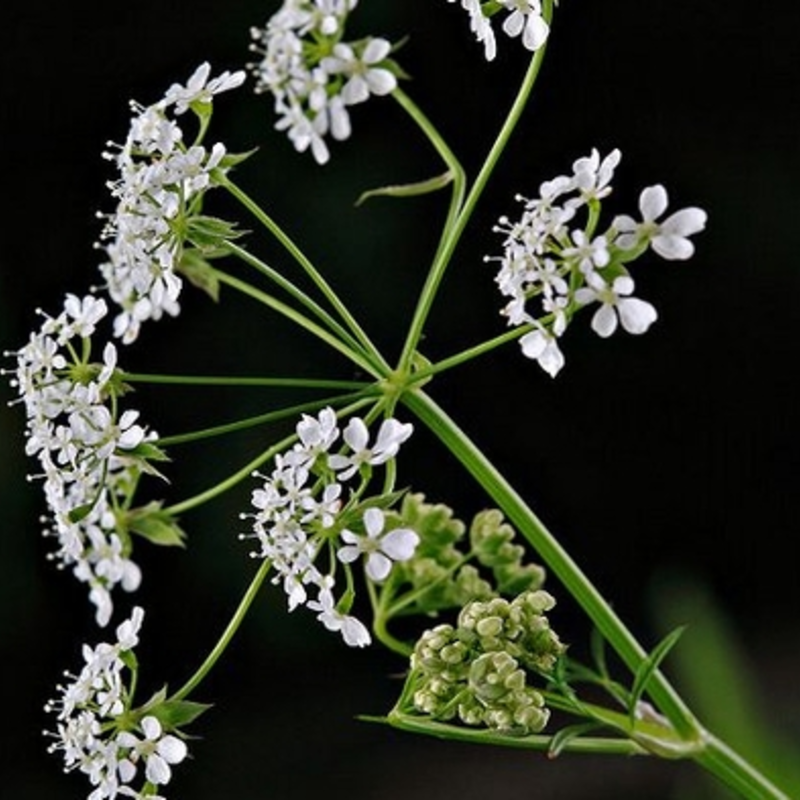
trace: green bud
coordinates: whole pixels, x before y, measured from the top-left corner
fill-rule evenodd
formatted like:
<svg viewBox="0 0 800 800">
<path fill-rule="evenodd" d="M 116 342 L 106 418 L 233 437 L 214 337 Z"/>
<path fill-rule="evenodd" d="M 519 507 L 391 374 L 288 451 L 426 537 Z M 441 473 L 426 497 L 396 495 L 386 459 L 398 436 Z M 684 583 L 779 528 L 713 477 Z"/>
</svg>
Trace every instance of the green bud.
<svg viewBox="0 0 800 800">
<path fill-rule="evenodd" d="M 410 493 L 405 495 L 400 512 L 403 527 L 410 527 L 420 535 L 420 541 L 415 554 L 421 557 L 431 557 L 446 566 L 457 562 L 461 556 L 452 546 L 464 536 L 465 526 L 463 522 L 454 518 L 452 509 L 443 504 L 427 504 L 423 493 Z"/>
<path fill-rule="evenodd" d="M 475 515 L 469 531 L 470 541 L 477 554 L 479 561 L 487 567 L 492 567 L 517 563 L 524 557 L 524 548 L 520 545 L 513 544 L 515 533 L 514 529 L 508 524 L 504 522 L 503 514 L 497 509 L 489 509 Z"/>
</svg>

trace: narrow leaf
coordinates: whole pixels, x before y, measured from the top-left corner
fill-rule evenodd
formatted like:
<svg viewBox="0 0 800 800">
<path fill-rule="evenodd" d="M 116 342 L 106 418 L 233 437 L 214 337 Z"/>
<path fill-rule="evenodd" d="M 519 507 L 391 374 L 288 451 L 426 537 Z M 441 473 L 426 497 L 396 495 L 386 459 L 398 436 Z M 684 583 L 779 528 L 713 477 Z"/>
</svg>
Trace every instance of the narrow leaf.
<svg viewBox="0 0 800 800">
<path fill-rule="evenodd" d="M 453 173 L 449 170 L 443 174 L 427 180 L 408 184 L 390 185 L 363 192 L 356 202 L 357 207 L 369 198 L 380 196 L 407 197 L 431 193 L 445 187 L 453 181 Z"/>
<path fill-rule="evenodd" d="M 640 666 L 636 673 L 629 701 L 629 713 L 632 720 L 635 715 L 637 705 L 642 697 L 651 678 L 667 655 L 675 645 L 684 632 L 686 626 L 680 626 L 672 631 L 663 638 Z"/>
<path fill-rule="evenodd" d="M 598 729 L 600 726 L 593 722 L 588 722 L 568 726 L 558 731 L 552 738 L 547 751 L 548 758 L 553 759 L 559 756 L 568 745 L 576 739 L 585 734 Z"/>
</svg>

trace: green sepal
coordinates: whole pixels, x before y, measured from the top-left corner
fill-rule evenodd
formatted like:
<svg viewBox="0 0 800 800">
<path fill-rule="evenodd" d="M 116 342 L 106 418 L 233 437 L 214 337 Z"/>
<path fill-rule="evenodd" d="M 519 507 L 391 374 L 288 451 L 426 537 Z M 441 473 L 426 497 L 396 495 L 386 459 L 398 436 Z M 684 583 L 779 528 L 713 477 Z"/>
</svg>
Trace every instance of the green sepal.
<svg viewBox="0 0 800 800">
<path fill-rule="evenodd" d="M 129 512 L 126 521 L 128 530 L 143 537 L 154 544 L 164 546 L 185 546 L 186 535 L 172 515 L 161 510 L 161 501 L 153 501 L 145 506 Z"/>
<path fill-rule="evenodd" d="M 77 524 L 87 517 L 94 507 L 96 503 L 94 502 L 87 503 L 72 509 L 68 514 L 68 519 L 70 523 Z"/>
<path fill-rule="evenodd" d="M 164 450 L 151 442 L 143 441 L 134 447 L 117 453 L 121 455 L 149 461 L 168 462 L 171 460 Z"/>
<path fill-rule="evenodd" d="M 202 250 L 217 248 L 226 242 L 239 238 L 245 234 L 237 229 L 236 224 L 219 218 L 205 215 L 194 215 L 188 218 L 186 226 L 186 239 Z"/>
<path fill-rule="evenodd" d="M 407 197 L 428 194 L 446 187 L 453 181 L 454 176 L 451 170 L 447 170 L 445 173 L 426 180 L 407 184 L 388 185 L 363 192 L 355 203 L 357 207 L 370 198 L 378 196 Z"/>
<path fill-rule="evenodd" d="M 119 658 L 131 673 L 135 673 L 138 669 L 138 660 L 133 650 L 128 649 L 120 651 Z"/>
<path fill-rule="evenodd" d="M 166 455 L 166 452 L 151 442 L 144 441 L 133 448 L 122 450 L 120 449 L 114 452 L 118 457 L 127 459 L 129 461 L 134 461 L 140 470 L 144 473 L 163 480 L 169 482 L 168 478 L 152 465 L 151 461 L 162 462 L 167 462 L 172 460 Z"/>
<path fill-rule="evenodd" d="M 205 712 L 211 708 L 212 704 L 201 703 L 193 701 L 179 700 L 167 700 L 155 706 L 149 713 L 156 717 L 165 729 L 170 730 L 179 729 L 190 724 Z"/>
<path fill-rule="evenodd" d="M 224 171 L 237 166 L 247 160 L 260 149 L 256 147 L 241 153 L 226 153 L 221 159 L 217 168 Z"/>
<path fill-rule="evenodd" d="M 212 708 L 212 704 L 201 703 L 193 701 L 167 699 L 168 688 L 166 685 L 160 689 L 142 706 L 136 710 L 137 718 L 152 716 L 159 720 L 165 730 L 175 730 L 190 724 L 206 711 Z"/>
</svg>

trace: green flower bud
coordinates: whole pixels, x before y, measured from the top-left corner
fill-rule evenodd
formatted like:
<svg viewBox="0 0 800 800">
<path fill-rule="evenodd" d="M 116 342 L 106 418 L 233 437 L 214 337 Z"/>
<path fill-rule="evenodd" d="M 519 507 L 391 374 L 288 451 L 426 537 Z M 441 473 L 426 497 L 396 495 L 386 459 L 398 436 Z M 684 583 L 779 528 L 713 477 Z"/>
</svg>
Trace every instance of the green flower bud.
<svg viewBox="0 0 800 800">
<path fill-rule="evenodd" d="M 540 589 L 544 584 L 546 577 L 546 570 L 538 564 L 522 564 L 521 563 L 500 564 L 492 568 L 498 593 L 509 596 L 515 596 L 525 592 Z"/>
<path fill-rule="evenodd" d="M 486 705 L 496 705 L 509 694 L 524 688 L 526 682 L 524 670 L 520 669 L 517 660 L 507 653 L 502 651 L 483 654 L 475 659 L 470 666 L 468 684 L 471 691 L 477 699 Z"/>
<path fill-rule="evenodd" d="M 424 493 L 410 493 L 405 495 L 399 512 L 403 527 L 409 527 L 419 534 L 420 542 L 415 553 L 420 557 L 431 557 L 445 566 L 455 563 L 461 557 L 453 546 L 464 536 L 466 528 L 463 522 L 453 518 L 453 510 L 444 504 L 426 504 Z"/>
<path fill-rule="evenodd" d="M 516 533 L 509 524 L 504 522 L 503 514 L 497 509 L 488 509 L 475 515 L 469 531 L 470 541 L 477 554 L 479 561 L 486 566 L 493 567 L 505 564 L 518 563 L 524 555 L 524 547 L 512 543 Z"/>
</svg>

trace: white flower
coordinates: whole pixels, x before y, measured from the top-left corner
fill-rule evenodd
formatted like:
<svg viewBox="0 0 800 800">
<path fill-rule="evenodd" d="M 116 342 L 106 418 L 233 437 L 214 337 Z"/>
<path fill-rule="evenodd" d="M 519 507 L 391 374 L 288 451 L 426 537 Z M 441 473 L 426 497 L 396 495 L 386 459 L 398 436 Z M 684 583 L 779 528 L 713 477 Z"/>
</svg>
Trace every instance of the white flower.
<svg viewBox="0 0 800 800">
<path fill-rule="evenodd" d="M 121 718 L 129 712 L 130 688 L 125 685 L 122 674 L 131 664 L 122 655 L 136 646 L 143 615 L 142 608 L 136 607 L 129 619 L 118 625 L 116 643 L 103 642 L 93 647 L 84 644 L 82 651 L 84 666 L 77 676 L 66 674 L 72 680 L 67 686 L 58 686 L 60 697 L 47 703 L 45 709 L 48 713 L 56 713 L 58 721 L 56 730 L 47 734 L 55 740 L 47 749 L 52 753 L 61 752 L 66 770 L 76 769 L 85 774 L 94 790 L 87 796 L 92 799 L 114 798 L 119 794 L 139 797 L 120 785 L 133 777 L 135 770 L 126 753 L 120 752 L 119 737 L 115 734 Z M 179 741 L 178 750 L 170 740 L 177 737 L 155 737 L 152 725 L 149 721 L 146 725 L 147 745 L 132 736 L 130 742 L 141 748 L 141 755 L 148 748 L 168 763 L 175 763 L 183 743 Z M 160 764 L 156 761 L 147 776 L 148 780 L 165 777 Z"/>
<path fill-rule="evenodd" d="M 343 74 L 347 79 L 341 91 L 341 97 L 348 106 L 366 101 L 370 95 L 385 95 L 390 93 L 397 87 L 397 81 L 393 73 L 387 69 L 377 66 L 386 59 L 391 50 L 391 43 L 381 38 L 371 38 L 359 56 L 350 44 L 340 42 L 335 45 L 331 55 L 322 59 L 321 66 L 330 75 Z"/>
<path fill-rule="evenodd" d="M 335 411 L 329 407 L 322 409 L 316 418 L 304 413 L 296 427 L 299 443 L 293 454 L 294 461 L 306 466 L 311 466 L 319 455 L 327 452 L 339 437 L 339 430 Z"/>
<path fill-rule="evenodd" d="M 110 591 L 118 583 L 129 592 L 137 587 L 142 576 L 116 532 L 117 520 L 114 510 L 127 507 L 141 467 L 125 455 L 155 435 L 137 423 L 139 412 L 118 407 L 114 377 L 117 373 L 117 351 L 111 342 L 103 346 L 103 364 L 85 362 L 89 355 L 88 338 L 108 312 L 106 302 L 91 295 L 81 298 L 69 294 L 58 317 L 46 317 L 42 326 L 17 353 L 17 368 L 14 381 L 27 412 L 27 455 L 37 456 L 42 471 L 35 477 L 42 480 L 49 516 L 45 535 L 56 538 L 59 546 L 53 557 L 64 567 L 71 567 L 76 578 L 89 585 L 89 599 L 96 607 L 96 621 L 103 627 L 114 612 Z"/>
<path fill-rule="evenodd" d="M 549 26 L 542 16 L 541 0 L 500 0 L 501 4 L 512 12 L 503 23 L 503 31 L 511 37 L 522 35 L 523 44 L 529 51 L 537 51 L 546 41 L 549 34 Z"/>
<path fill-rule="evenodd" d="M 371 643 L 371 636 L 366 626 L 355 617 L 343 613 L 337 610 L 332 590 L 333 582 L 330 578 L 321 588 L 317 600 L 308 602 L 309 608 L 318 612 L 317 618 L 330 631 L 340 632 L 346 644 L 352 647 L 365 647 Z"/>
<path fill-rule="evenodd" d="M 659 184 L 643 189 L 639 199 L 639 207 L 643 221 L 638 223 L 629 216 L 625 215 L 618 216 L 614 221 L 613 226 L 620 234 L 616 240 L 616 244 L 623 249 L 632 249 L 642 241 L 649 242 L 655 252 L 667 260 L 686 260 L 694 254 L 694 245 L 687 237 L 702 231 L 705 227 L 707 216 L 706 212 L 700 208 L 692 207 L 675 212 L 661 223 L 655 221 L 666 211 L 668 204 L 668 196 L 665 188 Z"/>
<path fill-rule="evenodd" d="M 615 170 L 621 159 L 621 153 L 619 149 L 614 149 L 601 160 L 598 150 L 594 148 L 590 155 L 576 160 L 573 165 L 573 177 L 574 185 L 580 194 L 579 198 L 569 200 L 567 204 L 576 207 L 592 200 L 599 200 L 609 195 L 612 191 L 611 182 Z"/>
<path fill-rule="evenodd" d="M 596 333 L 604 338 L 612 335 L 617 327 L 618 319 L 624 329 L 633 334 L 643 334 L 657 318 L 657 312 L 650 303 L 630 296 L 634 289 L 634 281 L 628 276 L 618 276 L 610 285 L 595 273 L 586 276 L 589 285 L 576 290 L 575 301 L 582 305 L 597 301 L 601 304 L 592 319 L 591 326 Z"/>
<path fill-rule="evenodd" d="M 343 439 L 353 452 L 349 455 L 332 454 L 329 458 L 329 466 L 338 472 L 340 480 L 346 480 L 353 476 L 362 464 L 378 465 L 386 462 L 396 455 L 401 444 L 407 440 L 413 431 L 412 423 L 402 423 L 392 418 L 385 419 L 380 426 L 374 445 L 369 446 L 369 432 L 363 420 L 357 417 L 352 417 L 343 433 Z"/>
<path fill-rule="evenodd" d="M 536 361 L 551 377 L 555 377 L 564 365 L 565 360 L 555 337 L 541 326 L 537 325 L 535 329 L 523 335 L 519 342 L 523 353 L 526 357 Z"/>
<path fill-rule="evenodd" d="M 346 544 L 337 551 L 338 559 L 344 563 L 351 563 L 362 555 L 366 557 L 366 573 L 373 581 L 381 582 L 389 575 L 393 561 L 403 562 L 411 558 L 420 540 L 419 536 L 415 531 L 405 528 L 396 528 L 384 533 L 385 519 L 383 511 L 376 507 L 370 507 L 364 512 L 363 519 L 366 535 L 362 536 L 346 529 L 342 531 L 341 538 Z"/>
<path fill-rule="evenodd" d="M 120 748 L 130 750 L 120 762 L 117 770 L 123 783 L 129 783 L 136 776 L 138 760 L 144 759 L 146 781 L 156 785 L 163 785 L 169 783 L 172 774 L 170 765 L 179 763 L 184 760 L 187 754 L 186 744 L 180 739 L 170 734 L 164 735 L 161 723 L 153 716 L 146 716 L 141 720 L 140 725 L 144 738 L 140 739 L 127 730 L 117 735 L 116 742 Z"/>
<path fill-rule="evenodd" d="M 489 18 L 484 15 L 482 8 L 481 0 L 461 0 L 460 5 L 469 13 L 470 29 L 475 35 L 478 42 L 483 43 L 484 47 L 484 55 L 487 61 L 492 61 L 496 56 L 496 38 Z M 456 2 L 456 0 L 448 0 L 448 2 Z"/>
<path fill-rule="evenodd" d="M 350 43 L 341 40 L 346 19 L 356 5 L 355 0 L 285 0 L 283 4 L 264 26 L 251 28 L 252 50 L 260 54 L 260 60 L 247 66 L 254 76 L 256 93 L 270 93 L 274 99 L 274 111 L 279 116 L 274 128 L 285 132 L 298 152 L 310 151 L 318 164 L 328 163 L 330 152 L 325 139 L 329 135 L 340 141 L 350 137 L 351 125 L 346 106 L 363 102 L 371 96 L 388 94 L 397 86 L 396 76 L 380 64 L 388 57 L 391 46 L 385 39 L 369 37 Z"/>
<path fill-rule="evenodd" d="M 166 92 L 161 105 L 165 107 L 174 104 L 175 108 L 175 114 L 182 114 L 195 102 L 209 104 L 212 100 L 214 95 L 240 86 L 245 80 L 246 74 L 242 69 L 233 73 L 226 71 L 212 80 L 208 80 L 211 68 L 209 62 L 204 62 L 195 71 L 189 79 L 186 86 L 179 84 L 173 84 Z"/>
<path fill-rule="evenodd" d="M 125 142 L 104 153 L 104 157 L 115 163 L 120 177 L 108 185 L 116 205 L 101 234 L 98 248 L 104 251 L 107 259 L 100 267 L 109 296 L 121 308 L 113 326 L 115 333 L 126 345 L 137 339 L 142 321 L 159 319 L 165 314 L 176 316 L 180 310 L 178 300 L 184 283 L 177 272 L 184 242 L 182 232 L 186 226 L 177 224 L 187 212 L 189 202 L 212 186 L 212 172 L 218 169 L 226 151 L 221 143 L 214 144 L 210 151 L 201 145 L 183 146 L 183 132 L 166 113 L 173 105 L 177 114 L 194 102 L 210 103 L 214 94 L 233 87 L 244 79 L 244 73 L 226 73 L 208 82 L 208 64 L 203 64 L 191 77 L 186 87 L 175 84 L 161 101 L 147 107 L 132 102 L 133 116 Z"/>
<path fill-rule="evenodd" d="M 599 235 L 590 241 L 583 230 L 574 230 L 571 235 L 575 246 L 565 248 L 562 252 L 563 258 L 575 258 L 582 273 L 586 273 L 596 268 L 601 268 L 607 266 L 610 260 L 610 255 L 608 249 L 608 243 L 604 235 Z"/>
</svg>

